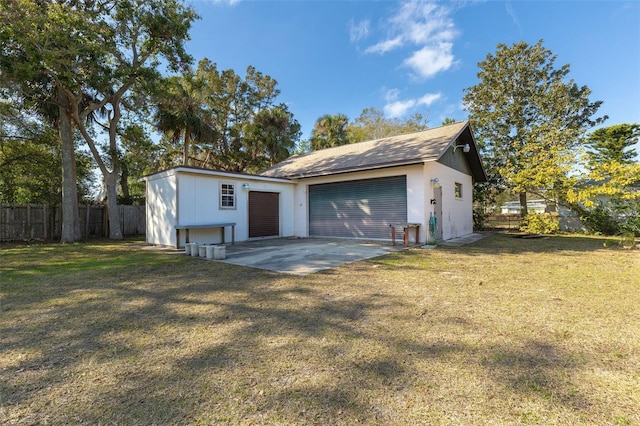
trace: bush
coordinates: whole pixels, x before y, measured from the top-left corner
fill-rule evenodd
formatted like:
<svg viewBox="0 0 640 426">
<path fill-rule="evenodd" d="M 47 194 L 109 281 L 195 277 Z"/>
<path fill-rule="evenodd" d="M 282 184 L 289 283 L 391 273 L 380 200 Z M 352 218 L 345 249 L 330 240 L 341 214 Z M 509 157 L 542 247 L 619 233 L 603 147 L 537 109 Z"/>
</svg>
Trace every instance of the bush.
<svg viewBox="0 0 640 426">
<path fill-rule="evenodd" d="M 596 206 L 589 210 L 582 208 L 577 209 L 581 219 L 591 232 L 606 235 L 619 235 L 623 233 L 631 233 L 640 236 L 640 203 L 635 200 L 613 199 L 606 203 L 601 202 Z"/>
<path fill-rule="evenodd" d="M 559 223 L 557 217 L 547 214 L 528 214 L 522 221 L 520 227 L 521 231 L 533 234 L 556 234 L 559 230 Z"/>
</svg>

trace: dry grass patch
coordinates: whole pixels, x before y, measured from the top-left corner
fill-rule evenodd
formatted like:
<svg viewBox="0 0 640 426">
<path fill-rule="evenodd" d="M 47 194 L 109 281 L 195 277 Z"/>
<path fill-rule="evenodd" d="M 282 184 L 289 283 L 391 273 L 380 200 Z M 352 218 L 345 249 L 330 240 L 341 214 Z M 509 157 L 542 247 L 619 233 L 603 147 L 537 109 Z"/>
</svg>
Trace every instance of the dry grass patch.
<svg viewBox="0 0 640 426">
<path fill-rule="evenodd" d="M 72 245 L 44 245 L 4 248 L 0 253 L 0 423 L 15 424 L 55 423 L 186 424 L 640 424 L 640 251 L 604 248 L 602 238 L 554 237 L 538 240 L 523 240 L 497 235 L 463 248 L 414 249 L 304 277 L 291 276 L 139 249 L 139 244 L 106 242 Z"/>
</svg>

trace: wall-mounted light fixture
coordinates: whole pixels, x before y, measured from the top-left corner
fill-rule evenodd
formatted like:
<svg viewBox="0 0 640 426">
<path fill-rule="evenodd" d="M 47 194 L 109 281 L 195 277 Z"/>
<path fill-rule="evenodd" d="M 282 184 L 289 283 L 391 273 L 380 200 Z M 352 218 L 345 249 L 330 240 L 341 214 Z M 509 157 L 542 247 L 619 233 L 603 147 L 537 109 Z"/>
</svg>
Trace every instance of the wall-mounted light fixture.
<svg viewBox="0 0 640 426">
<path fill-rule="evenodd" d="M 437 178 L 432 178 L 430 181 L 433 187 L 437 188 L 441 186 L 439 178 L 435 177 Z"/>
<path fill-rule="evenodd" d="M 243 183 L 242 185 L 242 189 L 246 191 L 249 191 L 250 189 L 250 184 L 248 183 Z"/>
<path fill-rule="evenodd" d="M 453 149 L 454 153 L 457 148 L 462 148 L 464 153 L 466 153 L 470 152 L 470 146 L 469 144 L 466 144 L 462 145 L 458 145 L 454 146 L 454 151 Z"/>
</svg>

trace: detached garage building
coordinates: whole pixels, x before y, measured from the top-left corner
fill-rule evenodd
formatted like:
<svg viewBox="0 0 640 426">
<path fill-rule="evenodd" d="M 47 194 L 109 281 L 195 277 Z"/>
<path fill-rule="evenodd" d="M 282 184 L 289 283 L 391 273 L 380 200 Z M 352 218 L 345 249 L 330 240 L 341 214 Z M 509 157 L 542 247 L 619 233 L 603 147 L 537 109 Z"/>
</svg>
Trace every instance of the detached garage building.
<svg viewBox="0 0 640 426">
<path fill-rule="evenodd" d="M 426 241 L 430 216 L 434 214 L 438 221 L 437 239 L 446 240 L 473 233 L 472 206 L 472 183 L 486 181 L 486 176 L 469 123 L 465 121 L 420 132 L 326 149 L 292 157 L 256 175 L 237 174 L 186 167 L 179 167 L 144 177 L 147 184 L 147 243 L 181 247 L 187 239 L 179 230 L 190 227 L 190 241 L 205 243 L 271 237 L 329 237 L 375 239 L 390 239 L 389 223 L 419 223 L 419 239 L 422 244 Z"/>
</svg>

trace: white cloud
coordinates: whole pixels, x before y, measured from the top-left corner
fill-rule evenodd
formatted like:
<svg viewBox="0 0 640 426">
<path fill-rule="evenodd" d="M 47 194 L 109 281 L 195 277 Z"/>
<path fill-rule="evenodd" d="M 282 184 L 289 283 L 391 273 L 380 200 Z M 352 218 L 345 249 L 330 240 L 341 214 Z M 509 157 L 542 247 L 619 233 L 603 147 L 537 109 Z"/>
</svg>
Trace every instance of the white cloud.
<svg viewBox="0 0 640 426">
<path fill-rule="evenodd" d="M 390 51 L 407 46 L 415 47 L 408 55 L 403 64 L 413 69 L 417 75 L 423 78 L 429 78 L 440 72 L 445 71 L 452 67 L 456 61 L 453 52 L 453 41 L 459 34 L 451 17 L 451 9 L 438 3 L 413 0 L 403 4 L 397 12 L 387 20 L 386 27 L 388 37 L 367 48 L 364 53 L 373 53 L 384 54 Z"/>
<path fill-rule="evenodd" d="M 383 107 L 384 114 L 388 117 L 393 118 L 399 117 L 403 115 L 410 109 L 416 105 L 416 102 L 413 98 L 408 100 L 391 102 Z"/>
<path fill-rule="evenodd" d="M 369 47 L 365 51 L 365 53 L 378 53 L 383 54 L 396 48 L 402 46 L 402 38 L 403 37 L 399 36 L 392 39 L 386 40 Z"/>
<path fill-rule="evenodd" d="M 412 68 L 420 76 L 424 78 L 429 78 L 442 71 L 448 70 L 454 64 L 454 57 L 452 53 L 453 44 L 444 42 L 437 45 L 430 46 L 426 46 L 419 50 L 413 53 L 413 55 L 405 60 L 403 64 Z"/>
<path fill-rule="evenodd" d="M 507 14 L 510 16 L 513 22 L 521 33 L 522 33 L 522 28 L 518 18 L 517 14 L 513 8 L 511 2 L 506 2 L 505 5 Z"/>
<path fill-rule="evenodd" d="M 357 42 L 362 40 L 366 38 L 369 34 L 370 20 L 364 20 L 356 24 L 352 20 L 350 23 L 350 42 Z"/>
<path fill-rule="evenodd" d="M 429 106 L 433 103 L 441 98 L 441 93 L 427 93 L 416 102 L 421 105 L 425 105 Z"/>
<path fill-rule="evenodd" d="M 232 6 L 234 6 L 240 2 L 242 0 L 210 0 L 215 4 L 224 4 Z"/>
<path fill-rule="evenodd" d="M 387 97 L 387 104 L 382 108 L 386 117 L 395 118 L 405 115 L 408 111 L 417 106 L 422 105 L 429 106 L 442 97 L 441 93 L 428 93 L 419 98 L 415 98 L 402 100 L 398 100 L 398 94 L 397 89 L 392 89 L 386 93 L 393 92 L 394 97 Z"/>
<path fill-rule="evenodd" d="M 395 88 L 393 89 L 385 90 L 384 97 L 387 102 L 392 102 L 397 100 L 399 96 L 400 92 L 399 89 Z"/>
</svg>

